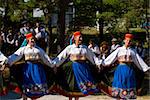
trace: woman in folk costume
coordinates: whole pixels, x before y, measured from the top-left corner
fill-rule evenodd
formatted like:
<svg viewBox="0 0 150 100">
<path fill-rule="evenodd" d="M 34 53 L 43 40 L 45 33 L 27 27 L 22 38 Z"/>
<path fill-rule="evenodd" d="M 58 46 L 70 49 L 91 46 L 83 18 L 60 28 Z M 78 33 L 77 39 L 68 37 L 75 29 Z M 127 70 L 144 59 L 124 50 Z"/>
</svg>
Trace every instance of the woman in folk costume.
<svg viewBox="0 0 150 100">
<path fill-rule="evenodd" d="M 40 97 L 47 94 L 48 92 L 48 87 L 46 73 L 44 69 L 45 65 L 46 66 L 52 67 L 51 60 L 48 56 L 40 47 L 36 46 L 35 42 L 35 38 L 33 37 L 32 33 L 28 33 L 30 34 L 26 34 L 26 38 L 28 43 L 27 46 L 22 47 L 18 49 L 15 53 L 10 56 L 9 56 L 8 60 L 8 64 L 11 66 L 23 58 L 25 60 L 25 64 L 24 62 L 21 73 L 23 79 L 21 83 L 22 85 L 23 93 L 25 94 L 25 98 L 26 96 L 32 98 L 32 99 Z"/>
<path fill-rule="evenodd" d="M 4 55 L 0 50 L 0 96 L 7 95 L 8 94 L 8 90 L 12 90 L 17 93 L 20 93 L 20 90 L 18 86 L 10 76 L 11 75 L 10 71 L 10 67 L 9 69 L 7 62 L 8 64 L 8 60 L 6 56 L 4 56 Z"/>
<path fill-rule="evenodd" d="M 102 90 L 103 88 L 105 93 L 106 92 L 112 96 L 116 98 L 123 99 L 136 99 L 136 81 L 134 68 L 133 64 L 139 68 L 141 70 L 145 72 L 149 70 L 150 69 L 138 54 L 135 50 L 130 47 L 132 42 L 133 35 L 128 33 L 128 34 L 125 35 L 124 44 L 124 46 L 118 48 L 107 57 L 103 62 L 103 66 L 108 66 L 112 64 L 116 61 L 120 62 L 116 69 L 114 73 L 114 77 L 112 85 L 112 89 L 111 87 L 108 87 L 108 91 L 105 87 L 105 90 L 102 85 L 101 88 Z"/>
<path fill-rule="evenodd" d="M 5 78 L 3 74 L 4 73 L 5 65 L 5 63 L 6 65 L 8 60 L 7 57 L 6 58 L 0 50 L 0 96 L 5 95 L 8 93 L 8 90 L 5 83 L 6 83 L 5 80 Z"/>
<path fill-rule="evenodd" d="M 82 43 L 82 36 L 80 32 L 78 31 L 73 34 L 74 38 L 74 42 L 73 44 L 68 46 L 55 58 L 53 62 L 56 64 L 56 67 L 61 66 L 67 59 L 67 63 L 67 64 L 64 65 L 69 65 L 65 67 L 71 67 L 71 69 L 67 72 L 71 73 L 69 72 L 74 71 L 72 72 L 74 76 L 69 76 L 69 74 L 68 74 L 64 77 L 68 77 L 68 85 L 69 83 L 69 77 L 76 77 L 75 78 L 75 82 L 76 88 L 78 88 L 80 92 L 82 92 L 84 96 L 95 93 L 99 92 L 98 91 L 97 87 L 92 76 L 90 72 L 89 66 L 86 62 L 88 59 L 92 64 L 97 65 L 101 64 L 100 63 L 98 59 L 93 52 L 84 45 Z M 78 100 L 79 98 L 79 97 L 72 95 L 69 98 L 69 100 L 72 100 L 72 97 L 75 97 L 75 100 Z M 65 72 L 67 71 L 65 70 L 64 70 Z M 65 81 L 64 79 L 63 83 Z M 72 86 L 73 88 L 73 85 Z"/>
</svg>

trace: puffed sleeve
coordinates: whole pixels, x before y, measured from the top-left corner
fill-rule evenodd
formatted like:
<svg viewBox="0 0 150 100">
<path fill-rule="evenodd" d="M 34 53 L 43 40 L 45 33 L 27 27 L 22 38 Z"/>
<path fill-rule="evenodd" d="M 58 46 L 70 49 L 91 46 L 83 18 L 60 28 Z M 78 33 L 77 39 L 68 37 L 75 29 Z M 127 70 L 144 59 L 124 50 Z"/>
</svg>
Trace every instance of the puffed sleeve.
<svg viewBox="0 0 150 100">
<path fill-rule="evenodd" d="M 13 54 L 8 57 L 8 64 L 11 66 L 18 61 L 23 57 L 25 47 L 22 47 L 20 48 Z"/>
<path fill-rule="evenodd" d="M 97 57 L 96 56 L 88 47 L 87 49 L 86 57 L 92 64 L 97 65 L 99 65 L 97 66 L 101 65 L 102 60 L 101 60 Z"/>
<path fill-rule="evenodd" d="M 39 52 L 40 56 L 40 57 L 43 63 L 52 68 L 55 66 L 52 64 L 52 61 L 43 49 L 39 48 L 40 54 Z"/>
<path fill-rule="evenodd" d="M 95 53 L 100 54 L 100 51 L 98 46 L 96 46 L 95 49 Z"/>
<path fill-rule="evenodd" d="M 148 66 L 138 54 L 139 53 L 135 52 L 135 56 L 131 57 L 133 58 L 133 61 L 135 64 L 139 69 L 144 71 L 144 72 L 150 69 L 150 67 L 148 67 Z"/>
<path fill-rule="evenodd" d="M 7 63 L 8 61 L 7 56 L 6 58 L 2 52 L 0 52 L 0 66 L 1 66 Z"/>
<path fill-rule="evenodd" d="M 118 54 L 119 50 L 119 48 L 117 49 L 113 52 L 104 60 L 103 59 L 102 65 L 104 66 L 108 66 L 114 63 L 117 59 Z"/>
<path fill-rule="evenodd" d="M 69 57 L 69 54 L 68 53 L 71 45 L 67 46 L 57 57 L 53 60 L 53 64 L 57 65 L 55 66 L 58 67 Z"/>
<path fill-rule="evenodd" d="M 100 54 L 100 51 L 98 46 L 95 46 L 93 50 L 94 53 L 99 54 Z"/>
</svg>

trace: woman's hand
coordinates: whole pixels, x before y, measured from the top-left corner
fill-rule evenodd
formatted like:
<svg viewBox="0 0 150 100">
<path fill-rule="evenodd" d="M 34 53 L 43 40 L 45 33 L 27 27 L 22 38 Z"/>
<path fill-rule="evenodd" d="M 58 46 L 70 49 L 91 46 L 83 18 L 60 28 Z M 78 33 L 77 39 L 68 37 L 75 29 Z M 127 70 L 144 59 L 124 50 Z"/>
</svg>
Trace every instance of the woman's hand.
<svg viewBox="0 0 150 100">
<path fill-rule="evenodd" d="M 57 69 L 56 65 L 53 69 L 53 70 L 56 75 L 57 71 Z"/>
<path fill-rule="evenodd" d="M 4 70 L 2 72 L 3 78 L 9 78 L 10 76 L 10 71 L 9 67 L 7 67 L 5 66 Z"/>
<path fill-rule="evenodd" d="M 4 70 L 6 66 L 4 65 L 3 64 L 0 68 L 0 71 L 3 71 Z"/>
<path fill-rule="evenodd" d="M 0 69 L 1 74 L 2 72 L 3 78 L 9 78 L 10 74 L 10 72 L 9 65 L 7 64 L 5 64 L 1 66 Z"/>
<path fill-rule="evenodd" d="M 101 72 L 103 70 L 103 66 L 101 65 L 97 65 L 98 71 L 99 72 Z"/>
</svg>

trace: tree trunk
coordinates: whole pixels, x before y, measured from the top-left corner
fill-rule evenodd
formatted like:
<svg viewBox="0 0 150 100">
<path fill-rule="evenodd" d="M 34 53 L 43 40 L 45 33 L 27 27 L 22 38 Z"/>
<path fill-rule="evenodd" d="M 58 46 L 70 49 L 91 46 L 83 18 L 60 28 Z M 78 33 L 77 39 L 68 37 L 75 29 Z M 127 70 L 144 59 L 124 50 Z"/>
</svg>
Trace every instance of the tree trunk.
<svg viewBox="0 0 150 100">
<path fill-rule="evenodd" d="M 104 40 L 103 31 L 103 22 L 104 22 L 102 18 L 100 18 L 99 21 L 99 38 L 101 42 Z"/>
<path fill-rule="evenodd" d="M 100 18 L 98 22 L 99 22 L 99 38 L 101 42 L 104 40 L 103 31 L 103 22 L 104 22 L 103 18 Z M 103 10 L 103 0 L 98 0 L 100 3 L 100 7 L 98 9 L 100 14 L 102 14 Z"/>
<path fill-rule="evenodd" d="M 65 31 L 65 9 L 64 8 L 60 8 L 60 11 L 58 15 L 58 28 L 57 26 L 58 30 L 58 35 L 59 37 L 58 38 L 60 47 L 63 48 L 65 43 L 65 35 L 64 37 Z"/>
<path fill-rule="evenodd" d="M 52 13 L 52 9 L 54 9 L 52 4 L 51 0 L 48 0 L 46 1 L 48 6 L 47 7 L 47 8 L 43 10 L 48 10 L 48 12 L 45 11 L 44 14 L 45 12 L 46 22 L 48 29 L 48 41 L 46 42 L 48 42 L 47 46 L 46 51 L 48 55 L 51 54 L 52 50 L 53 41 L 52 30 L 52 26 L 51 28 L 52 22 L 51 23 L 52 18 L 51 20 Z"/>
<path fill-rule="evenodd" d="M 4 31 L 9 30 L 7 29 L 9 24 L 9 20 L 7 19 L 9 19 L 8 12 L 9 11 L 8 0 L 6 0 L 5 3 L 5 14 L 3 19 Z"/>
<path fill-rule="evenodd" d="M 47 50 L 46 50 L 48 55 L 51 54 L 52 50 L 53 38 L 52 33 L 51 20 L 51 16 L 49 14 L 45 17 L 47 17 L 48 31 L 49 35 L 48 33 L 48 43 Z"/>
<path fill-rule="evenodd" d="M 65 11 L 68 6 L 69 0 L 59 0 L 59 4 L 58 5 L 59 9 L 58 16 L 58 22 L 57 23 L 58 27 L 57 25 L 58 31 L 59 38 L 58 36 L 58 38 L 60 47 L 62 48 L 60 49 L 64 48 L 65 44 Z"/>
<path fill-rule="evenodd" d="M 59 37 L 58 38 L 60 47 L 63 48 L 64 46 L 65 40 L 64 42 L 65 35 L 64 37 L 65 29 L 65 8 L 62 6 L 64 5 L 62 5 L 64 0 L 60 0 L 59 5 L 58 19 L 58 23 L 56 24 L 58 24 L 57 29 L 58 27 L 58 35 Z"/>
</svg>

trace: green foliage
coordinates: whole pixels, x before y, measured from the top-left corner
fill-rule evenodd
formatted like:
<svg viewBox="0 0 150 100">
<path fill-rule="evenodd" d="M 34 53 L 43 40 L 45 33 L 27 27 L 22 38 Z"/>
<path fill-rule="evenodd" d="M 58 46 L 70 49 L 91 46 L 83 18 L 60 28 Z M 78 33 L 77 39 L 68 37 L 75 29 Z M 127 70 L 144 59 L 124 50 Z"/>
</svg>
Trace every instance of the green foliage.
<svg viewBox="0 0 150 100">
<path fill-rule="evenodd" d="M 110 20 L 111 20 L 115 17 L 115 13 L 111 12 L 102 12 L 102 14 L 97 14 L 97 18 L 100 19 L 98 18 L 102 18 L 107 21 Z"/>
<path fill-rule="evenodd" d="M 103 3 L 107 5 L 116 5 L 121 2 L 120 1 L 120 0 L 103 0 Z"/>
<path fill-rule="evenodd" d="M 145 1 L 143 0 L 102 0 L 103 1 L 101 5 L 101 0 L 74 0 L 73 0 L 76 10 L 76 14 L 75 21 L 73 25 L 78 26 L 80 26 L 76 28 L 78 28 L 81 26 L 95 26 L 95 23 L 97 19 L 103 19 L 104 21 L 104 26 L 106 29 L 106 31 L 117 33 L 118 32 L 126 32 L 132 27 L 136 27 L 140 26 L 144 19 L 143 20 L 143 16 L 145 12 Z M 98 14 L 96 14 L 96 11 L 100 9 L 101 10 L 103 11 Z"/>
<path fill-rule="evenodd" d="M 119 32 L 120 31 L 121 23 L 124 23 L 124 27 L 123 30 L 127 32 L 128 28 L 140 26 L 143 21 L 144 23 L 145 18 L 143 17 L 145 12 L 145 0 L 102 0 L 103 2 L 103 4 L 101 4 L 100 0 L 72 0 L 76 9 L 76 15 L 74 20 L 73 25 L 78 26 L 95 26 L 95 21 L 100 18 L 102 18 L 104 21 L 106 27 L 109 24 L 111 24 L 111 27 L 108 26 L 108 30 L 111 31 Z M 25 18 L 30 19 L 32 19 L 33 15 L 32 17 L 33 8 L 37 8 L 38 7 L 42 9 L 48 8 L 49 13 L 45 15 L 47 16 L 43 16 L 39 19 L 46 21 L 54 10 L 55 5 L 56 6 L 59 7 L 59 6 L 62 1 L 63 0 L 30 0 L 30 1 L 25 3 L 23 0 L 0 0 L 0 7 L 6 8 L 7 6 L 8 10 L 8 12 L 6 15 L 9 19 L 10 21 L 14 22 L 18 22 Z M 102 8 L 102 13 L 100 13 L 96 15 L 96 11 L 100 8 Z M 63 5 L 63 7 L 67 8 L 68 5 Z M 1 15 L 1 19 L 3 19 Z M 58 13 L 59 9 L 57 12 Z M 66 0 L 68 1 L 70 0 Z"/>
<path fill-rule="evenodd" d="M 144 14 L 144 0 L 103 0 L 103 11 L 102 13 L 97 15 L 97 18 L 103 18 L 105 21 L 106 26 L 108 24 L 114 25 L 110 28 L 110 33 L 111 31 L 116 32 L 122 32 L 120 31 L 124 32 L 129 30 L 129 28 L 134 27 L 140 26 L 142 22 L 140 21 L 144 20 L 142 18 Z"/>
<path fill-rule="evenodd" d="M 94 26 L 95 25 L 96 11 L 96 7 L 97 9 L 95 0 L 74 0 L 74 3 L 76 10 L 75 22 L 74 25 L 77 26 Z"/>
</svg>

